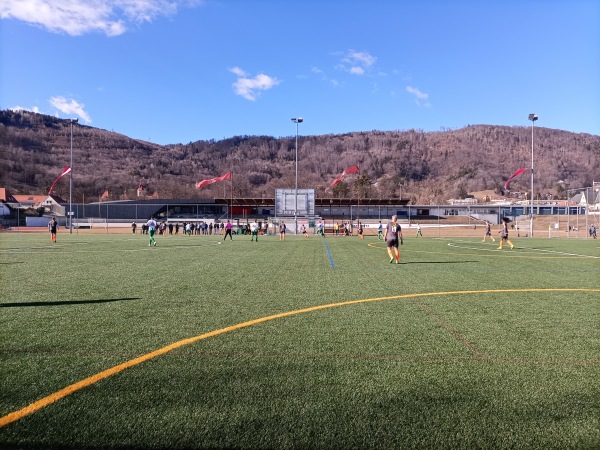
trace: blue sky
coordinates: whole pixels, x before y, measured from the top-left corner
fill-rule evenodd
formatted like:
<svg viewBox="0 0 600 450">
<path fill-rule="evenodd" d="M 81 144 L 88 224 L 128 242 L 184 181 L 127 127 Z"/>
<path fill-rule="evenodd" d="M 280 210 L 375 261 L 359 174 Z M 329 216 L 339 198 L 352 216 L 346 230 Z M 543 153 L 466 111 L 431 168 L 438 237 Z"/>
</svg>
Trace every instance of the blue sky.
<svg viewBox="0 0 600 450">
<path fill-rule="evenodd" d="M 596 0 L 413 0 L 303 0 L 2 0 L 0 7 L 0 109 L 27 109 L 64 118 L 77 117 L 81 123 L 161 144 L 171 144 L 244 135 L 294 136 L 297 128 L 290 118 L 303 117 L 300 135 L 336 134 L 355 131 L 420 129 L 431 132 L 474 124 L 529 126 L 528 113 L 539 115 L 536 126 L 600 135 L 600 2 Z"/>
</svg>

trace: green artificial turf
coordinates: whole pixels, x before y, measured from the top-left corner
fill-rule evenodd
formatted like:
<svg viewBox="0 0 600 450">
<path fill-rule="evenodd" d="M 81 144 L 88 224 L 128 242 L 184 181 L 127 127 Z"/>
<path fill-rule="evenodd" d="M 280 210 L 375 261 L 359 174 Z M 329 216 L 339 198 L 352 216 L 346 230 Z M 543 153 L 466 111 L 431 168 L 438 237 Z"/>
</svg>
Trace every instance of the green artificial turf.
<svg viewBox="0 0 600 450">
<path fill-rule="evenodd" d="M 0 427 L 0 448 L 345 448 L 596 448 L 600 446 L 600 243 L 594 240 L 516 239 L 514 251 L 470 238 L 405 238 L 400 265 L 390 264 L 384 243 L 374 238 L 344 238 L 260 237 L 257 243 L 242 235 L 223 242 L 219 236 L 158 236 L 158 247 L 148 247 L 145 236 L 59 234 L 57 244 L 51 244 L 47 234 L 0 234 L 0 415 L 1 419 L 80 381 L 175 343 L 172 349 L 98 380 Z"/>
</svg>

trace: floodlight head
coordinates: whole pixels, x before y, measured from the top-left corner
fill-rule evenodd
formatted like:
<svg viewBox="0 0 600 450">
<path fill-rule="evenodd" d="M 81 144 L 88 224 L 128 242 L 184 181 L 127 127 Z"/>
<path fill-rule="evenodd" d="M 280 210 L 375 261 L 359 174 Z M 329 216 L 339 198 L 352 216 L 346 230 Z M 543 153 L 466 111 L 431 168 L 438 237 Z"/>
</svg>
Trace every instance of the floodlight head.
<svg viewBox="0 0 600 450">
<path fill-rule="evenodd" d="M 533 122 L 537 120 L 538 120 L 538 116 L 537 115 L 532 113 L 533 114 L 529 114 L 528 119 L 529 117 L 529 120 L 533 121 Z"/>
<path fill-rule="evenodd" d="M 303 122 L 303 119 L 301 118 L 291 118 L 291 120 L 295 123 L 299 123 Z"/>
<path fill-rule="evenodd" d="M 72 118 L 71 121 L 71 123 L 78 123 L 78 118 Z"/>
<path fill-rule="evenodd" d="M 298 122 L 300 123 L 303 122 L 303 118 L 298 118 Z"/>
</svg>

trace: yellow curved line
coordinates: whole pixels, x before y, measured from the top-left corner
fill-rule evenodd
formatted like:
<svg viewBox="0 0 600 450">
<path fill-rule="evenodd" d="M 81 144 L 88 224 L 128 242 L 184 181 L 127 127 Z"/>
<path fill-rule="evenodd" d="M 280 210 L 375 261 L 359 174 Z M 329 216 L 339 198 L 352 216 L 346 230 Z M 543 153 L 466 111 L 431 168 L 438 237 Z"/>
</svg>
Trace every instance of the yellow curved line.
<svg viewBox="0 0 600 450">
<path fill-rule="evenodd" d="M 355 300 L 321 305 L 285 312 L 248 321 L 175 342 L 167 346 L 112 367 L 87 378 L 81 380 L 49 395 L 40 399 L 21 409 L 0 417 L 0 428 L 12 423 L 80 390 L 125 370 L 184 346 L 209 338 L 254 325 L 277 319 L 310 312 L 337 307 L 379 301 L 423 297 L 492 293 L 543 292 L 571 292 L 575 291 L 594 292 L 600 292 L 600 289 L 574 288 L 534 288 L 532 289 L 469 290 L 461 291 L 418 293 Z"/>
</svg>

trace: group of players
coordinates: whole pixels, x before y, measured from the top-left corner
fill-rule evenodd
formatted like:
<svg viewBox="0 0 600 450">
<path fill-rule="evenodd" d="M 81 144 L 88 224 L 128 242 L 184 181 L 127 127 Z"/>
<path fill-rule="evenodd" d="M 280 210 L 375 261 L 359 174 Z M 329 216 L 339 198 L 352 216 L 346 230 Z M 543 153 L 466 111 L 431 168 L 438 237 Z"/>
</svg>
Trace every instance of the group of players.
<svg viewBox="0 0 600 450">
<path fill-rule="evenodd" d="M 383 227 L 380 221 L 378 232 L 379 239 L 383 238 L 386 242 L 387 252 L 391 263 L 399 264 L 400 256 L 399 245 L 403 245 L 403 236 L 401 226 L 397 221 L 397 216 L 393 215 L 385 228 L 385 234 L 383 234 Z M 500 232 L 501 238 L 498 249 L 502 249 L 505 242 L 513 249 L 514 245 L 508 238 L 508 220 L 503 220 Z M 152 216 L 147 222 L 149 241 L 149 246 L 156 246 L 155 234 L 157 229 L 157 223 Z M 48 224 L 52 242 L 56 243 L 57 224 L 55 218 Z M 251 241 L 257 241 L 259 228 L 255 221 L 250 225 L 251 237 Z M 488 236 L 495 242 L 491 232 L 491 226 L 490 222 L 486 222 L 486 229 L 482 242 L 485 242 Z M 286 224 L 282 221 L 280 225 L 280 240 L 285 240 Z M 227 221 L 225 238 L 229 235 L 231 240 L 231 223 Z M 419 224 L 417 235 L 422 237 L 421 228 Z M 304 226 L 302 233 L 305 237 L 309 237 Z M 324 235 L 322 225 L 320 234 Z"/>
<path fill-rule="evenodd" d="M 505 242 L 510 245 L 510 248 L 513 249 L 514 245 L 508 238 L 508 220 L 503 219 L 501 228 L 499 232 L 501 238 L 498 249 L 502 250 Z M 490 237 L 493 242 L 496 242 L 491 232 L 491 223 L 488 221 L 486 221 L 486 227 L 484 236 L 482 242 L 485 242 L 487 237 Z"/>
</svg>

